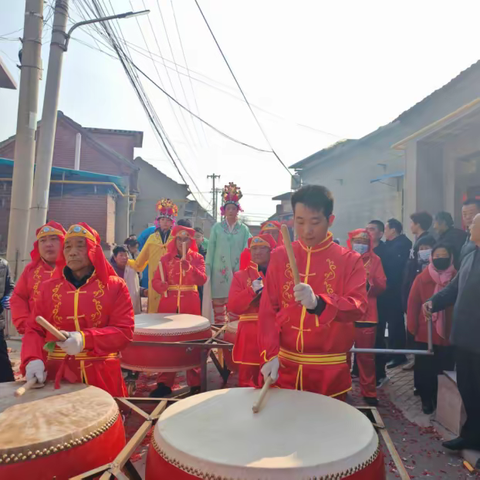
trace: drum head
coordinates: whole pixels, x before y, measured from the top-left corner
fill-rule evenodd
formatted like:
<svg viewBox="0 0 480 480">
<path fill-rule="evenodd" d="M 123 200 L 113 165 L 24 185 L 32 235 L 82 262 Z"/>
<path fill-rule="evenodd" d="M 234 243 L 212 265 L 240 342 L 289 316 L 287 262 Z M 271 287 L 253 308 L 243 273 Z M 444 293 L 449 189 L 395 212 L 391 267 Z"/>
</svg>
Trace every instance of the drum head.
<svg viewBox="0 0 480 480">
<path fill-rule="evenodd" d="M 210 329 L 210 321 L 201 316 L 186 314 L 140 314 L 135 316 L 135 335 L 155 335 L 170 336 L 200 332 Z"/>
<path fill-rule="evenodd" d="M 23 396 L 18 398 L 14 397 L 14 391 L 23 385 L 19 382 L 0 383 L 0 459 L 5 455 L 21 455 L 25 456 L 30 452 L 30 456 L 36 452 L 54 447 L 60 450 L 67 448 L 68 443 L 75 442 L 81 444 L 86 436 L 95 437 L 103 429 L 112 425 L 118 417 L 118 407 L 113 398 L 106 392 L 96 387 L 80 384 L 61 384 L 60 389 L 54 390 L 54 383 L 48 383 L 44 388 L 28 390 Z M 47 450 L 42 453 L 47 455 Z"/>
<path fill-rule="evenodd" d="M 160 455 L 175 466 L 190 473 L 210 474 L 210 478 L 225 478 L 265 480 L 276 480 L 318 478 L 343 478 L 365 468 L 377 458 L 379 445 L 378 438 L 370 421 L 359 411 L 343 402 L 317 394 L 292 390 L 272 389 L 268 392 L 265 405 L 259 413 L 252 413 L 252 406 L 259 394 L 259 390 L 244 388 L 211 391 L 185 399 L 168 408 L 161 416 L 155 428 L 153 446 Z"/>
</svg>

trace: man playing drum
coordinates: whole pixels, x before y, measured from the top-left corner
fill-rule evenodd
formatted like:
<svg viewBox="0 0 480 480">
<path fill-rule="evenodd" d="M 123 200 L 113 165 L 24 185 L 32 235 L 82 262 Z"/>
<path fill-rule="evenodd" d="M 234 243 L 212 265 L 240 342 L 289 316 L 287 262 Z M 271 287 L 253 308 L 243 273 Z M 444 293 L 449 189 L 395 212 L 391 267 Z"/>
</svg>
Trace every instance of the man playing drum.
<svg viewBox="0 0 480 480">
<path fill-rule="evenodd" d="M 64 236 L 66 232 L 61 224 L 52 221 L 39 228 L 36 232 L 36 240 L 31 254 L 31 262 L 26 266 L 19 279 L 15 287 L 10 303 L 13 323 L 20 334 L 24 334 L 27 321 L 30 317 L 33 311 L 33 306 L 35 301 L 38 297 L 40 284 L 54 277 L 61 277 L 61 272 L 56 267 L 56 262 L 63 247 Z"/>
<path fill-rule="evenodd" d="M 100 238 L 96 231 L 83 222 L 70 227 L 65 237 L 64 248 L 57 265 L 63 272 L 63 277 L 49 280 L 40 286 L 39 296 L 34 308 L 34 316 L 28 321 L 21 351 L 21 372 L 26 375 L 27 380 L 35 377 L 39 383 L 43 383 L 47 377 L 55 381 L 57 389 L 63 377 L 72 383 L 81 382 L 104 389 L 113 396 L 126 396 L 126 388 L 122 377 L 118 352 L 125 348 L 132 339 L 134 327 L 134 314 L 128 290 L 124 280 L 119 278 L 103 254 Z M 33 320 L 36 315 L 42 316 L 49 322 L 64 333 L 67 338 L 65 342 L 57 342 L 55 346 L 49 353 L 44 349 L 45 343 L 52 340 L 51 336 Z"/>
<path fill-rule="evenodd" d="M 171 237 L 172 241 L 167 245 L 167 252 L 162 258 L 153 278 L 152 285 L 153 289 L 161 295 L 158 309 L 158 313 L 179 313 L 197 315 L 201 315 L 201 308 L 198 287 L 204 285 L 207 279 L 203 256 L 198 252 L 197 245 L 194 238 L 195 230 L 182 225 L 178 225 L 173 229 Z M 158 385 L 150 396 L 161 397 L 170 393 L 176 376 L 176 372 L 163 372 L 157 378 Z M 200 385 L 199 372 L 195 369 L 187 370 L 187 382 L 190 387 L 198 389 Z"/>
<path fill-rule="evenodd" d="M 262 296 L 259 315 L 259 345 L 263 362 L 262 373 L 266 379 L 269 375 L 279 387 L 313 392 L 343 399 L 351 387 L 351 378 L 347 360 L 347 353 L 353 346 L 355 334 L 355 322 L 363 318 L 367 308 L 365 268 L 359 255 L 334 243 L 329 227 L 333 224 L 333 195 L 324 186 L 306 185 L 292 195 L 295 228 L 299 239 L 292 246 L 301 281 L 295 285 L 293 273 L 285 247 L 279 247 L 272 253 L 266 285 L 266 291 Z"/>
<path fill-rule="evenodd" d="M 258 334 L 257 323 L 260 300 L 271 252 L 276 246 L 275 240 L 268 234 L 260 235 L 249 238 L 248 247 L 242 254 L 240 261 L 240 270 L 234 274 L 229 295 L 228 310 L 235 314 L 239 315 L 239 324 L 232 354 L 233 361 L 238 364 L 239 378 L 238 383 L 239 387 L 259 386 L 260 365 L 261 361 L 257 338 Z"/>
</svg>

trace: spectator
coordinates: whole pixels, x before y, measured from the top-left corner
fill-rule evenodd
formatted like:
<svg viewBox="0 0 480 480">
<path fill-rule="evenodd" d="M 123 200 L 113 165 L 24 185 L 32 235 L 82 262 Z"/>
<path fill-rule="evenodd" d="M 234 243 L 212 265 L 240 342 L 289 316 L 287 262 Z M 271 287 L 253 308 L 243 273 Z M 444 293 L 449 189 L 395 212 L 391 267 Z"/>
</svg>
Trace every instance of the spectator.
<svg viewBox="0 0 480 480">
<path fill-rule="evenodd" d="M 0 258 L 0 291 L 2 295 L 0 302 L 0 383 L 14 381 L 14 377 L 11 363 L 8 354 L 7 344 L 4 336 L 5 322 L 6 317 L 5 310 L 10 310 L 10 298 L 14 289 L 14 284 L 11 278 L 8 264 L 6 260 Z"/>
<path fill-rule="evenodd" d="M 386 349 L 385 333 L 388 316 L 388 296 L 381 294 L 377 299 L 378 320 L 376 332 L 375 349 Z M 385 269 L 384 262 L 386 251 L 386 244 L 382 240 L 385 230 L 385 226 L 383 222 L 379 220 L 371 220 L 366 228 L 372 238 L 373 244 L 373 251 L 381 259 L 383 268 Z M 376 354 L 375 358 L 376 380 L 377 388 L 381 388 L 388 379 L 385 368 L 388 357 L 384 354 Z"/>
<path fill-rule="evenodd" d="M 125 242 L 126 248 L 127 246 L 127 251 L 129 258 L 134 259 L 134 260 L 138 257 L 139 253 L 139 241 L 135 238 L 136 239 L 131 238 L 127 238 Z"/>
<path fill-rule="evenodd" d="M 440 244 L 433 248 L 430 262 L 427 268 L 417 276 L 413 284 L 408 301 L 407 320 L 408 331 L 414 337 L 416 349 L 426 350 L 428 346 L 428 329 L 426 319 L 421 306 L 436 293 L 446 287 L 454 277 L 456 273 L 453 263 L 453 255 L 451 246 Z M 414 374 L 416 388 L 421 398 L 423 411 L 426 415 L 433 413 L 436 407 L 438 384 L 437 376 L 445 370 L 453 370 L 454 366 L 453 352 L 448 340 L 451 328 L 452 309 L 450 308 L 445 312 L 434 313 L 432 333 L 435 356 L 416 356 L 415 361 Z"/>
<path fill-rule="evenodd" d="M 140 298 L 141 294 L 138 276 L 135 270 L 127 265 L 128 259 L 128 251 L 126 246 L 116 246 L 113 250 L 113 255 L 111 258 L 110 262 L 113 268 L 119 277 L 124 279 L 129 291 L 135 314 L 141 313 L 141 302 Z"/>
<path fill-rule="evenodd" d="M 458 273 L 451 283 L 425 303 L 423 311 L 427 314 L 440 312 L 453 305 L 453 322 L 450 342 L 455 348 L 455 356 L 457 371 L 457 385 L 462 398 L 467 416 L 459 437 L 444 443 L 443 446 L 452 450 L 473 449 L 480 450 L 480 310 L 478 306 L 478 299 L 480 288 L 480 214 L 477 214 L 470 226 L 471 241 L 475 244 L 474 250 L 464 257 Z"/>
<path fill-rule="evenodd" d="M 385 301 L 389 335 L 388 343 L 390 348 L 395 349 L 405 349 L 406 345 L 406 333 L 403 304 L 402 303 L 402 289 L 404 273 L 412 246 L 412 242 L 402 233 L 403 229 L 402 223 L 395 219 L 389 219 L 385 225 L 386 250 L 383 261 L 384 269 L 387 279 L 387 288 L 385 292 L 382 296 Z M 387 365 L 387 369 L 394 368 L 407 362 L 407 357 L 403 354 L 397 354 Z"/>
<path fill-rule="evenodd" d="M 417 241 L 424 236 L 428 235 L 428 232 L 432 225 L 433 219 L 431 215 L 425 211 L 415 213 L 410 216 L 411 222 L 410 228 L 413 235 L 415 235 L 415 240 Z"/>
<path fill-rule="evenodd" d="M 207 251 L 205 247 L 203 246 L 205 239 L 203 230 L 199 227 L 195 227 L 195 236 L 194 234 L 195 241 L 197 245 L 198 251 L 203 257 L 205 260 L 207 252 Z M 198 285 L 198 290 L 200 298 L 201 306 L 202 309 L 203 307 L 203 285 L 199 286 Z"/>
<path fill-rule="evenodd" d="M 138 237 L 139 245 L 139 253 L 140 253 L 147 241 L 150 236 L 155 233 L 156 228 L 155 226 L 151 226 L 142 231 Z M 142 272 L 141 287 L 148 291 L 149 277 L 149 269 L 148 264 Z"/>
<path fill-rule="evenodd" d="M 476 249 L 475 243 L 471 241 L 470 236 L 470 228 L 472 224 L 473 220 L 476 215 L 480 213 L 480 200 L 475 198 L 471 199 L 467 199 L 464 203 L 462 209 L 462 217 L 464 225 L 467 231 L 467 237 L 465 243 L 461 249 L 460 258 L 460 264 L 465 257 Z"/>
<path fill-rule="evenodd" d="M 189 228 L 193 228 L 192 223 L 189 219 L 181 219 L 177 221 L 177 225 L 182 226 Z"/>
<path fill-rule="evenodd" d="M 454 257 L 454 267 L 458 270 L 460 266 L 460 253 L 462 248 L 466 241 L 467 235 L 463 230 L 455 228 L 453 219 L 450 213 L 442 211 L 435 215 L 434 222 L 434 228 L 437 233 L 439 243 L 450 246 Z"/>
</svg>

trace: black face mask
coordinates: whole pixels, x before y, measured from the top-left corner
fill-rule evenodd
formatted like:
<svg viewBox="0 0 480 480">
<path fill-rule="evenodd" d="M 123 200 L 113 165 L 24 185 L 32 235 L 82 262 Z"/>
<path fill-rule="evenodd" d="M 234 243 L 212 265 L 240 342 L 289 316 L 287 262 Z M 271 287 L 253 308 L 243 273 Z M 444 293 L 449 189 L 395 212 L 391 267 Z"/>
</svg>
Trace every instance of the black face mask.
<svg viewBox="0 0 480 480">
<path fill-rule="evenodd" d="M 433 264 L 436 269 L 442 271 L 448 269 L 451 263 L 451 259 L 449 258 L 436 258 L 434 259 L 433 260 Z"/>
</svg>

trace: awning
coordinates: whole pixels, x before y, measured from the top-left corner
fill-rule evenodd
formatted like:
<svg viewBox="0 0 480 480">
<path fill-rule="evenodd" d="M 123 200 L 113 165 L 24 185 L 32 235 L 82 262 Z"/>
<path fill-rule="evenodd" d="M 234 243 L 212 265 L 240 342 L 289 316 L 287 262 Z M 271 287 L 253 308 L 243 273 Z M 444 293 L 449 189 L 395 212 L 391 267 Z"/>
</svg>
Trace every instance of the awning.
<svg viewBox="0 0 480 480">
<path fill-rule="evenodd" d="M 380 182 L 391 178 L 395 178 L 404 177 L 405 173 L 406 172 L 400 171 L 402 172 L 398 172 L 386 174 L 383 175 L 370 180 L 370 183 Z"/>
</svg>

